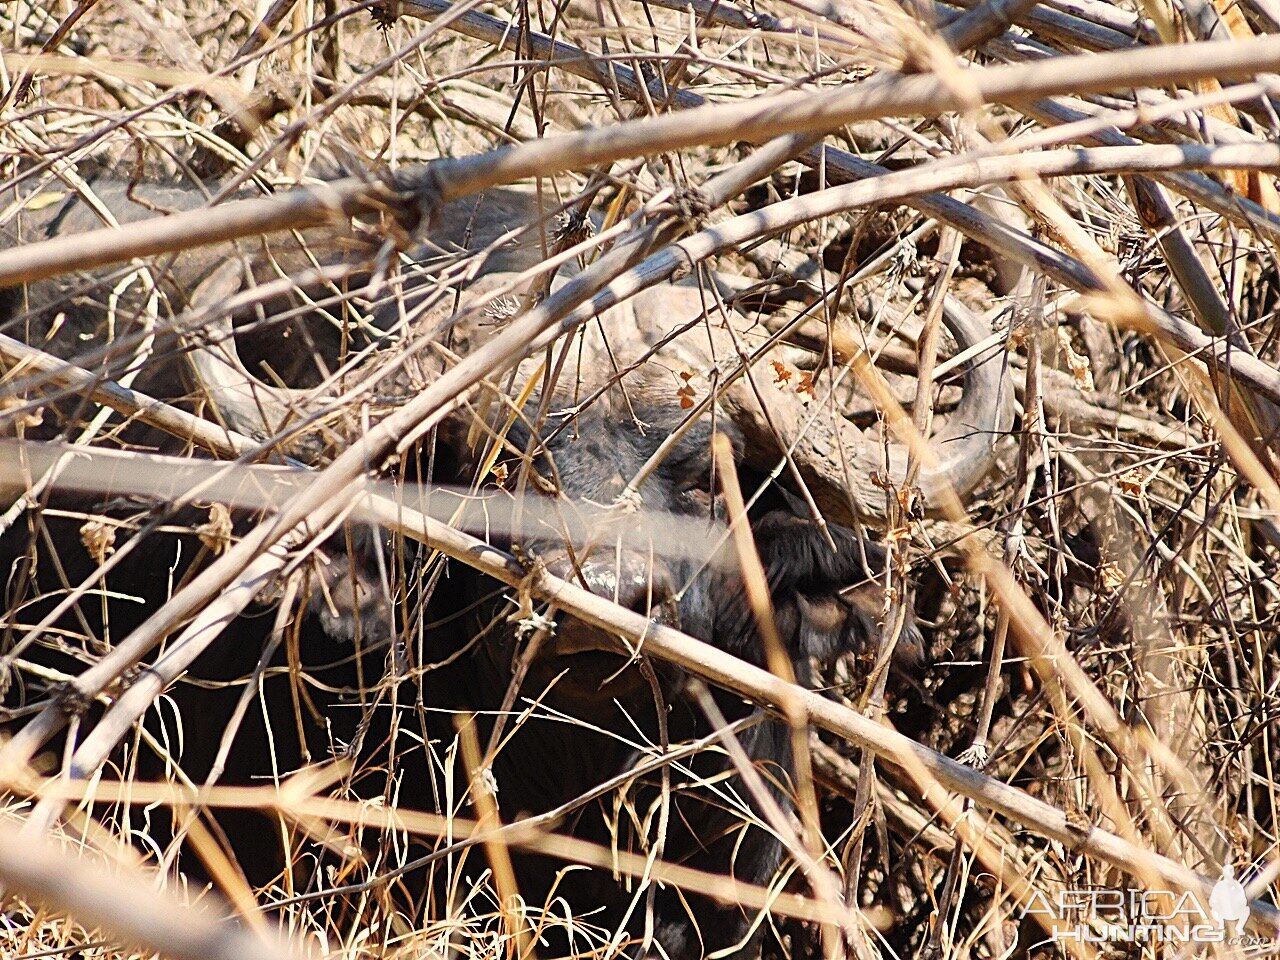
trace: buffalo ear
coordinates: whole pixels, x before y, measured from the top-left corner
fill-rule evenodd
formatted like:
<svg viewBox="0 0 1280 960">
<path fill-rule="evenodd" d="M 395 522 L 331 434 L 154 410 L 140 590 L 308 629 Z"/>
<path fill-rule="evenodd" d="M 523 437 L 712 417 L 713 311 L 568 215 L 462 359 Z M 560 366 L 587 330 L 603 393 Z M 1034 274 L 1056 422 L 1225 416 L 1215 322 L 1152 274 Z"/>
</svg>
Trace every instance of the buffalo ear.
<svg viewBox="0 0 1280 960">
<path fill-rule="evenodd" d="M 868 619 L 834 593 L 819 597 L 807 597 L 803 594 L 794 595 L 797 611 L 796 634 L 793 642 L 800 656 L 811 657 L 823 663 L 829 663 L 841 654 L 850 652 L 861 654 L 874 647 L 875 621 Z"/>
<path fill-rule="evenodd" d="M 850 653 L 875 660 L 882 628 L 880 624 L 882 592 L 878 585 L 870 584 L 819 597 L 813 597 L 798 593 L 794 597 L 795 614 L 779 615 L 779 626 L 792 630 L 794 654 L 829 664 L 841 655 Z M 909 610 L 894 647 L 892 665 L 901 670 L 918 670 L 927 665 L 928 659 L 923 637 Z"/>
<path fill-rule="evenodd" d="M 843 600 L 863 623 L 869 640 L 869 649 L 874 651 L 879 641 L 879 623 L 884 614 L 885 606 L 884 590 L 878 581 L 869 580 L 842 591 Z M 896 641 L 893 652 L 893 665 L 899 669 L 918 670 L 928 665 L 929 658 L 924 638 L 915 620 L 912 610 L 908 608 L 905 621 Z"/>
</svg>

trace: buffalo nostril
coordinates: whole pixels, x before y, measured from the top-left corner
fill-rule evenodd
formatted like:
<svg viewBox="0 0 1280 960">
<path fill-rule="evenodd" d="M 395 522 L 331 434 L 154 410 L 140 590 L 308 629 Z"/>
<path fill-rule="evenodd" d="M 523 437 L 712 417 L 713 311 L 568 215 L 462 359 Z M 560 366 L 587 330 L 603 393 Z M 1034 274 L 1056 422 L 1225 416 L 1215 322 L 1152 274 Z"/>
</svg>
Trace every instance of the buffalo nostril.
<svg viewBox="0 0 1280 960">
<path fill-rule="evenodd" d="M 646 616 L 656 616 L 671 599 L 674 593 L 670 574 L 663 565 L 654 562 L 652 557 L 646 554 L 626 552 L 618 556 L 615 563 L 616 586 L 612 598 L 620 605 Z"/>
<path fill-rule="evenodd" d="M 585 561 L 580 559 L 576 567 L 565 555 L 543 555 L 543 560 L 549 572 L 582 586 L 598 596 L 607 598 L 626 608 L 650 617 L 658 615 L 675 595 L 671 574 L 659 563 L 655 563 L 649 555 L 624 552 L 620 554 L 594 555 Z"/>
<path fill-rule="evenodd" d="M 541 558 L 549 572 L 649 618 L 670 624 L 678 624 L 673 601 L 672 578 L 662 567 L 651 564 L 649 556 L 599 552 L 575 565 L 563 554 L 542 554 Z M 613 633 L 568 617 L 561 620 L 548 653 L 556 656 L 571 655 L 598 651 L 629 657 L 635 653 Z"/>
<path fill-rule="evenodd" d="M 623 592 L 621 583 L 616 602 L 636 612 L 649 616 L 654 616 L 672 600 L 673 592 L 669 579 L 661 572 L 651 571 L 645 575 L 639 576 L 628 582 L 629 592 Z"/>
<path fill-rule="evenodd" d="M 590 563 L 583 568 L 583 579 L 588 588 L 598 595 L 610 598 L 619 605 L 647 616 L 652 616 L 670 600 L 673 592 L 670 585 L 670 579 L 661 568 L 649 564 L 646 557 L 644 562 L 623 559 L 613 565 Z"/>
</svg>

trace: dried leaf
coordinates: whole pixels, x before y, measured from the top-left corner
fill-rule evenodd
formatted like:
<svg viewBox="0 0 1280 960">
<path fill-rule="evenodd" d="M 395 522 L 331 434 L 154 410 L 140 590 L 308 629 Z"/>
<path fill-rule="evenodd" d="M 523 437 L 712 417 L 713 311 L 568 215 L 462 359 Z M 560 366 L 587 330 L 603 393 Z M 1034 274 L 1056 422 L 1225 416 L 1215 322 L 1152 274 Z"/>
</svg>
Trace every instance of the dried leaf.
<svg viewBox="0 0 1280 960">
<path fill-rule="evenodd" d="M 1119 475 L 1117 479 L 1117 484 L 1124 493 L 1136 496 L 1144 495 L 1149 480 L 1135 467 Z"/>
<path fill-rule="evenodd" d="M 18 429 L 26 429 L 38 426 L 43 422 L 44 414 L 44 407 L 38 407 L 15 414 L 9 414 L 9 410 L 15 410 L 25 406 L 27 400 L 17 397 L 0 398 L 0 416 L 5 416 Z"/>
<path fill-rule="evenodd" d="M 82 543 L 96 563 L 101 564 L 114 552 L 115 534 L 115 526 L 99 519 L 92 519 L 85 522 L 80 529 L 80 537 Z"/>
<path fill-rule="evenodd" d="M 1099 567 L 1097 572 L 1098 582 L 1103 592 L 1107 594 L 1113 593 L 1123 585 L 1125 578 L 1118 564 L 1111 562 L 1104 562 Z"/>
<path fill-rule="evenodd" d="M 47 191 L 35 195 L 25 202 L 24 207 L 29 211 L 37 211 L 55 205 L 64 201 L 68 194 L 64 191 Z"/>
<path fill-rule="evenodd" d="M 213 503 L 209 509 L 209 520 L 204 524 L 196 528 L 195 532 L 202 544 L 216 554 L 222 554 L 230 544 L 231 540 L 232 527 L 229 510 L 223 503 Z"/>
<path fill-rule="evenodd" d="M 1068 331 L 1060 326 L 1057 330 L 1059 344 L 1064 354 L 1069 371 L 1077 388 L 1082 391 L 1093 391 L 1094 383 L 1088 358 L 1076 352 L 1072 345 Z"/>
<path fill-rule="evenodd" d="M 812 399 L 816 399 L 816 395 L 812 371 L 806 371 L 801 374 L 799 382 L 796 387 L 796 393 L 809 396 Z"/>
<path fill-rule="evenodd" d="M 676 394 L 681 409 L 691 409 L 695 404 L 696 392 L 691 383 L 696 375 L 690 371 L 680 371 L 677 375 L 682 382 L 681 386 L 677 389 Z"/>
</svg>

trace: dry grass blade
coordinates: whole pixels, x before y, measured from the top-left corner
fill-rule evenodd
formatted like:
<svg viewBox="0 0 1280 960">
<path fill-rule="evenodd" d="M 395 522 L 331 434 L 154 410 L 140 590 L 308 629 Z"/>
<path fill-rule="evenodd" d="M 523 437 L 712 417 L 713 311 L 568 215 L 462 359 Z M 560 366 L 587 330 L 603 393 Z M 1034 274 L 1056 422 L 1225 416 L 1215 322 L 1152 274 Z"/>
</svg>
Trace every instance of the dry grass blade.
<svg viewBox="0 0 1280 960">
<path fill-rule="evenodd" d="M 282 933 L 278 932 L 275 944 L 213 912 L 208 906 L 187 905 L 172 895 L 149 889 L 149 878 L 134 869 L 97 863 L 87 853 L 76 856 L 54 844 L 26 835 L 10 823 L 0 836 L 0 880 L 8 897 L 19 897 L 72 917 L 87 929 L 100 931 L 120 945 L 143 948 L 179 960 L 287 960 L 309 955 L 290 946 Z"/>
<path fill-rule="evenodd" d="M 843 94 L 787 94 L 742 106 L 708 105 L 668 117 L 636 120 L 601 132 L 586 132 L 530 142 L 466 159 L 443 160 L 403 176 L 401 183 L 429 213 L 432 204 L 454 200 L 509 182 L 575 170 L 610 161 L 700 145 L 718 145 L 735 139 L 759 139 L 795 133 L 821 132 L 843 124 L 902 113 L 934 113 L 989 102 L 1021 103 L 1062 92 L 1099 91 L 1132 84 L 1175 82 L 1205 76 L 1248 77 L 1280 57 L 1280 39 L 1260 38 L 1253 41 L 1201 43 L 1176 65 L 1158 51 L 1133 50 L 1102 57 L 1086 57 L 970 72 L 961 92 L 932 77 L 898 78 Z M 246 206 L 175 216 L 151 226 L 72 240 L 56 240 L 0 253 L 0 285 L 9 286 L 66 272 L 252 235 L 319 225 L 359 213 L 380 210 L 393 198 L 384 191 L 355 180 L 293 193 L 279 200 L 246 202 Z"/>
<path fill-rule="evenodd" d="M 668 628 L 653 625 L 644 618 L 566 581 L 544 574 L 530 582 L 512 558 L 444 524 L 385 499 L 371 499 L 365 508 L 365 515 L 430 544 L 513 586 L 522 586 L 572 612 L 583 621 L 598 625 L 640 644 L 653 655 L 670 660 L 701 677 L 779 711 L 817 725 L 896 764 L 925 772 L 936 784 L 974 800 L 1052 838 L 1099 856 L 1139 878 L 1151 877 L 1177 882 L 1191 889 L 1208 889 L 1208 884 L 1176 864 L 1096 828 L 1086 832 L 1077 829 L 1059 811 L 955 761 L 942 757 L 843 707 Z M 77 772 L 83 779 L 102 758 L 97 754 L 94 762 Z M 258 582 L 259 574 L 246 571 L 246 584 Z M 58 807 L 59 790 L 47 794 Z M 122 668 L 111 663 L 106 670 L 119 673 Z M 946 797 L 937 797 L 934 803 L 946 804 Z M 1268 913 L 1259 905 L 1260 920 Z M 94 692 L 85 686 L 83 697 Z M 210 617 L 220 613 L 209 607 Z M 145 697 L 146 688 L 136 688 Z"/>
<path fill-rule="evenodd" d="M 142 4 L 15 1 L 0 8 L 11 78 L 0 89 L 0 790 L 23 834 L 0 830 L 4 957 L 262 956 L 831 960 L 1084 960 L 1165 947 L 1242 958 L 1280 943 L 1280 741 L 1273 693 L 1280 681 L 1279 209 L 1280 19 L 1273 3 L 931 0 L 617 0 L 479 7 L 468 0 Z"/>
</svg>

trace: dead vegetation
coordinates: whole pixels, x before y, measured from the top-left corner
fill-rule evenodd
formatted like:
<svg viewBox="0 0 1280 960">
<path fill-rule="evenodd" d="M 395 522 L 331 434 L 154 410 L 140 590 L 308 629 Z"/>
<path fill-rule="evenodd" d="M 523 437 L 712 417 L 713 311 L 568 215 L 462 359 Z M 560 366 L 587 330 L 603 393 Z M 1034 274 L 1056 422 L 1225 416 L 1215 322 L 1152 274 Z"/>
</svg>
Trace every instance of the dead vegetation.
<svg viewBox="0 0 1280 960">
<path fill-rule="evenodd" d="M 1095 910 L 1050 917 L 1066 890 L 1155 890 L 1201 897 L 1229 863 L 1249 886 L 1252 940 L 1209 949 L 1264 953 L 1280 935 L 1272 889 L 1280 873 L 1275 705 L 1280 517 L 1275 241 L 1280 237 L 1277 14 L 1270 1 L 1108 3 L 645 3 L 488 6 L 439 0 L 247 4 L 6 3 L 0 284 L 58 280 L 66 300 L 37 309 L 17 297 L 0 339 L 0 521 L 9 573 L 0 659 L 6 692 L 0 953 L 6 957 L 229 956 L 534 956 L 546 927 L 570 928 L 579 955 L 609 955 L 615 933 L 557 903 L 514 900 L 509 851 L 532 850 L 646 883 L 712 894 L 760 917 L 769 956 L 985 957 L 1154 955 L 1102 928 L 1134 919 Z M 496 519 L 399 501 L 406 449 L 462 404 L 487 409 L 552 337 L 665 280 L 690 275 L 735 315 L 755 371 L 734 390 L 691 362 L 671 372 L 668 401 L 699 414 L 712 407 L 771 438 L 748 452 L 833 523 L 867 525 L 889 546 L 874 645 L 820 669 L 813 693 L 482 545 Z M 484 777 L 450 785 L 445 815 L 400 804 L 395 751 L 361 756 L 366 720 L 393 703 L 413 711 L 423 625 L 412 621 L 342 708 L 356 735 L 250 786 L 219 781 L 270 676 L 284 677 L 297 726 L 333 724 L 316 705 L 335 692 L 301 666 L 302 623 L 317 565 L 335 561 L 316 546 L 349 519 L 431 547 L 422 566 L 386 571 L 387 584 L 439 583 L 445 555 L 509 584 L 530 623 L 546 601 L 803 726 L 810 749 L 776 829 L 792 854 L 769 888 L 735 884 L 663 858 L 658 810 L 644 807 L 629 778 L 600 786 L 654 844 L 625 851 L 549 832 L 552 816 L 499 824 Z M 457 305 L 413 293 L 405 277 L 469 278 L 481 266 L 529 274 L 499 290 L 504 308 L 455 341 L 414 336 Z M 195 533 L 196 563 L 165 586 L 166 603 L 130 618 L 106 607 L 119 575 L 166 528 Z M 274 411 L 253 390 L 215 410 L 208 393 L 225 365 L 188 375 L 183 353 L 213 340 L 231 311 L 254 378 L 296 391 Z M 130 224 L 89 241 L 64 237 L 101 224 L 40 221 L 70 194 L 92 199 L 103 176 L 132 180 Z M 265 232 L 275 236 L 257 284 L 165 285 Z M 247 883 L 216 812 L 238 813 L 287 859 L 274 883 Z M 186 670 L 217 651 L 224 623 L 244 611 L 268 624 L 266 647 L 222 674 Z M 447 914 L 428 909 L 412 868 L 451 876 L 465 857 L 487 857 L 489 882 L 459 892 Z M 704 751 L 732 751 L 741 723 L 700 744 L 633 743 L 649 777 Z M 927 663 L 888 669 L 910 609 L 922 626 Z M 211 730 L 184 688 L 230 695 L 233 722 Z M 387 375 L 425 357 L 449 372 L 393 389 Z M 474 194 L 519 182 L 512 207 L 465 207 Z M 964 406 L 980 368 L 999 388 L 979 414 Z M 977 415 L 998 465 L 970 474 Z M 278 453 L 307 460 L 313 471 L 285 488 Z M 33 594 L 33 561 L 56 568 L 62 588 Z M 466 731 L 421 749 L 468 751 L 484 767 Z M 754 798 L 726 789 L 722 802 L 752 819 Z M 1102 942 L 1053 938 L 1080 919 Z M 495 457 L 476 482 L 507 484 Z M 192 183 L 229 202 L 204 207 Z M 552 710 L 518 704 L 517 723 Z M 553 287 L 545 262 L 576 278 Z M 76 303 L 102 305 L 86 325 Z M 394 465 L 367 485 L 370 463 Z"/>
</svg>

